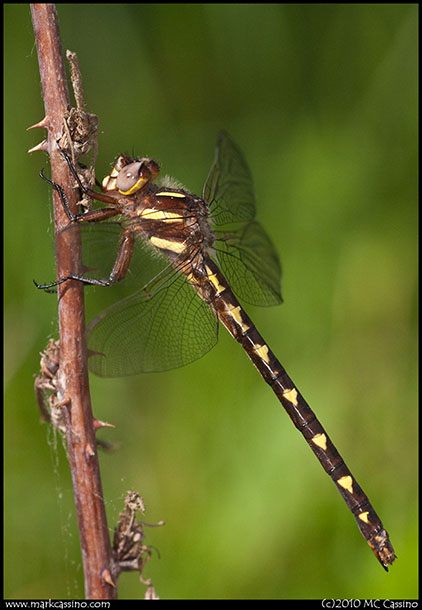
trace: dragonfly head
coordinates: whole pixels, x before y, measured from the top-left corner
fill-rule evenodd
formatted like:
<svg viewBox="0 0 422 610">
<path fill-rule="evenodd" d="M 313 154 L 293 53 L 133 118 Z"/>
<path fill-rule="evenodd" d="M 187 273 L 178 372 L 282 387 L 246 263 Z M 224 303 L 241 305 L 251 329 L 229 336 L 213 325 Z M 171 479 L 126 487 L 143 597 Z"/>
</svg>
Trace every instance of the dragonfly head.
<svg viewBox="0 0 422 610">
<path fill-rule="evenodd" d="M 115 162 L 110 174 L 104 178 L 102 185 L 104 191 L 117 190 L 124 195 L 131 195 L 139 190 L 149 182 L 155 179 L 160 170 L 159 164 L 153 160 L 148 158 L 134 159 L 126 155 L 120 155 Z"/>
</svg>

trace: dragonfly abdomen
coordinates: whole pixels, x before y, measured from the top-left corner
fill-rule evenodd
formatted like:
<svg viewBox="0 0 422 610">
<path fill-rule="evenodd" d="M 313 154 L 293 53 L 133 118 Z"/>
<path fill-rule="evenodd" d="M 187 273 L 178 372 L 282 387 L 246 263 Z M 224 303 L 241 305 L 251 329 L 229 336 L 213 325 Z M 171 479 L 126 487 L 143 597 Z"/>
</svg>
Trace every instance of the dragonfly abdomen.
<svg viewBox="0 0 422 610">
<path fill-rule="evenodd" d="M 380 519 L 371 504 L 367 496 L 358 484 L 320 422 L 287 373 L 284 368 L 270 349 L 251 320 L 240 305 L 221 272 L 212 260 L 205 262 L 209 287 L 213 294 L 212 304 L 219 319 L 229 332 L 242 346 L 265 381 L 269 384 L 296 427 L 301 433 L 327 473 L 333 481 L 355 518 L 361 532 L 378 559 L 386 570 L 396 557 L 387 533 Z"/>
</svg>

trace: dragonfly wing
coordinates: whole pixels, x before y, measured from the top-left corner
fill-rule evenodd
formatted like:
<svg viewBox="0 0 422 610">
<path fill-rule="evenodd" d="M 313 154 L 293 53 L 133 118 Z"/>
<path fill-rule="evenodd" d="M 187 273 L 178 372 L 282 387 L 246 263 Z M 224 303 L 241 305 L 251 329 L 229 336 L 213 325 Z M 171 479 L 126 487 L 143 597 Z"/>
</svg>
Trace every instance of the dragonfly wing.
<svg viewBox="0 0 422 610">
<path fill-rule="evenodd" d="M 249 303 L 263 306 L 279 304 L 282 300 L 280 290 L 281 267 L 277 253 L 268 235 L 260 225 L 253 220 L 255 216 L 255 200 L 252 179 L 248 166 L 241 152 L 225 132 L 220 132 L 217 142 L 215 159 L 204 185 L 203 197 L 209 204 L 216 241 L 214 247 L 223 272 L 237 296 Z"/>
<path fill-rule="evenodd" d="M 237 296 L 250 304 L 262 306 L 270 306 L 280 304 L 282 300 L 280 288 L 281 274 L 281 268 L 278 255 L 268 235 L 259 223 L 253 221 L 234 231 L 216 232 L 216 240 L 214 244 L 218 261 L 226 278 Z"/>
<path fill-rule="evenodd" d="M 98 279 L 106 279 L 112 269 L 117 253 L 123 228 L 122 223 L 111 221 L 101 223 L 95 222 L 89 222 L 71 223 L 62 230 L 64 234 L 73 233 L 78 233 L 82 242 L 83 274 L 89 277 L 94 277 Z M 77 273 L 78 269 L 73 271 Z"/>
<path fill-rule="evenodd" d="M 169 267 L 157 279 L 135 293 L 110 307 L 96 317 L 88 327 L 88 347 L 92 354 L 89 359 L 89 369 L 99 376 L 109 377 L 130 375 L 145 372 L 162 371 L 185 365 L 201 357 L 215 345 L 218 335 L 218 322 L 213 310 L 200 299 L 184 275 Z"/>
<path fill-rule="evenodd" d="M 128 226 L 127 222 L 106 221 L 108 222 L 92 222 L 73 224 L 64 230 L 80 231 L 82 242 L 83 273 L 85 277 L 107 280 L 115 262 L 120 246 L 123 231 Z M 123 282 L 119 286 L 119 291 L 126 296 L 146 284 L 168 265 L 168 259 L 163 256 L 154 256 L 150 247 L 137 235 L 129 268 Z"/>
<path fill-rule="evenodd" d="M 219 226 L 229 224 L 246 222 L 253 219 L 255 215 L 255 201 L 252 178 L 247 164 L 241 152 L 225 132 L 220 132 L 218 137 L 215 158 L 203 188 L 203 199 L 209 204 L 214 224 Z"/>
</svg>

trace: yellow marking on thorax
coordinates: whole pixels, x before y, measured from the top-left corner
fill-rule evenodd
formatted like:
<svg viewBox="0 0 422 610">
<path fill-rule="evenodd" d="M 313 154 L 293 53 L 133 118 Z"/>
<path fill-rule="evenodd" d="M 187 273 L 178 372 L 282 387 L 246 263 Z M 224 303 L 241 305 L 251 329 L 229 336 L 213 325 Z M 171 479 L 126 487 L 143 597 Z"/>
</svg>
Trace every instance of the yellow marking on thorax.
<svg viewBox="0 0 422 610">
<path fill-rule="evenodd" d="M 368 515 L 369 513 L 370 512 L 366 511 L 358 515 L 358 518 L 367 524 L 369 523 Z"/>
<path fill-rule="evenodd" d="M 347 490 L 349 493 L 353 494 L 353 480 L 351 476 L 347 475 L 340 478 L 337 482 L 340 486 Z"/>
<path fill-rule="evenodd" d="M 165 211 L 160 211 L 153 208 L 146 208 L 137 212 L 139 216 L 144 217 L 148 220 L 153 220 L 173 222 L 183 222 L 183 217 L 176 213 Z"/>
<path fill-rule="evenodd" d="M 269 364 L 269 358 L 268 353 L 269 349 L 267 345 L 255 345 L 253 349 L 253 351 L 257 354 L 268 364 Z"/>
<path fill-rule="evenodd" d="M 249 325 L 245 324 L 242 318 L 241 311 L 241 307 L 239 306 L 236 307 L 232 306 L 228 306 L 227 309 L 236 321 L 241 327 L 242 331 L 245 332 L 250 328 Z"/>
<path fill-rule="evenodd" d="M 102 187 L 107 190 L 116 190 L 116 177 L 109 175 L 103 179 L 102 183 Z"/>
<path fill-rule="evenodd" d="M 326 451 L 327 447 L 327 438 L 325 434 L 321 433 L 317 434 L 311 439 L 313 443 L 321 448 L 325 451 Z"/>
<path fill-rule="evenodd" d="M 165 239 L 152 236 L 149 241 L 155 246 L 161 249 L 169 250 L 178 254 L 182 253 L 185 249 L 185 246 L 182 242 L 172 241 Z"/>
<path fill-rule="evenodd" d="M 155 196 L 166 196 L 180 198 L 186 198 L 186 195 L 182 193 L 177 192 L 173 192 L 162 191 L 155 193 Z"/>
<path fill-rule="evenodd" d="M 217 290 L 216 295 L 222 293 L 225 289 L 226 291 L 226 287 L 220 284 L 219 282 L 216 274 L 212 272 L 212 270 L 206 265 L 207 276 L 216 289 Z"/>
<path fill-rule="evenodd" d="M 287 389 L 283 391 L 283 397 L 284 397 L 296 407 L 298 406 L 297 396 L 298 394 L 297 390 L 295 388 L 291 389 Z"/>
</svg>

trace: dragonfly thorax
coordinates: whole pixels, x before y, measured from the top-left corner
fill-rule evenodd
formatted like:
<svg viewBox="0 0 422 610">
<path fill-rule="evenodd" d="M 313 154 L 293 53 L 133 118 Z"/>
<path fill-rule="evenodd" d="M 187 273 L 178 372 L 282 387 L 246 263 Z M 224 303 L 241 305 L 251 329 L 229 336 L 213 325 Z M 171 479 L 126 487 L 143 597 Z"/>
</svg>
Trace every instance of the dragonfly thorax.
<svg viewBox="0 0 422 610">
<path fill-rule="evenodd" d="M 159 188 L 154 185 L 150 185 L 148 195 L 143 198 L 141 190 L 137 196 L 138 204 L 132 213 L 136 218 L 133 224 L 139 223 L 139 229 L 147 238 L 151 244 L 165 251 L 173 257 L 187 253 L 191 250 L 208 250 L 214 242 L 214 237 L 209 224 L 209 212 L 207 204 L 200 198 L 181 189 Z"/>
</svg>

